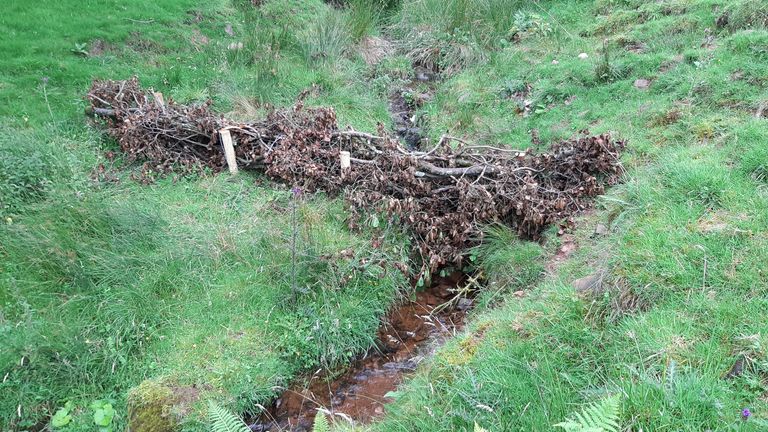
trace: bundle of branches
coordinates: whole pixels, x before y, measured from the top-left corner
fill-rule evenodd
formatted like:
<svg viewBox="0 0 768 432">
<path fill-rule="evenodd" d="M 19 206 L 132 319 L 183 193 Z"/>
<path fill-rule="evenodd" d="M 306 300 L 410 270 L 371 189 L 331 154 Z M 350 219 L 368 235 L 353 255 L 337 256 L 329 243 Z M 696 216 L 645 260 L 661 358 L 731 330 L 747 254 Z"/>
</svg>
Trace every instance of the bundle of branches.
<svg viewBox="0 0 768 432">
<path fill-rule="evenodd" d="M 276 180 L 311 191 L 322 190 L 332 194 L 342 193 L 351 207 L 350 226 L 357 226 L 369 212 L 382 212 L 406 227 L 413 237 L 423 260 L 423 271 L 432 272 L 446 264 L 460 265 L 468 247 L 479 241 L 483 224 L 503 223 L 516 229 L 521 236 L 536 239 L 549 224 L 562 222 L 591 204 L 591 198 L 603 192 L 605 185 L 617 182 L 621 171 L 619 155 L 624 142 L 612 140 L 609 135 L 587 136 L 554 144 L 547 153 L 471 145 L 455 138 L 443 137 L 435 147 L 427 151 L 408 151 L 380 128 L 377 135 L 338 128 L 334 111 L 329 108 L 304 108 L 301 102 L 291 109 L 276 110 L 260 121 L 242 124 L 215 115 L 207 104 L 196 106 L 181 105 L 141 89 L 137 78 L 126 81 L 95 81 L 88 95 L 92 112 L 106 118 L 109 132 L 118 140 L 123 151 L 133 159 L 142 160 L 158 171 L 226 168 L 226 163 L 218 132 L 226 128 L 234 139 L 237 162 L 240 168 L 259 170 Z M 349 166 L 342 166 L 341 152 L 349 152 Z"/>
</svg>

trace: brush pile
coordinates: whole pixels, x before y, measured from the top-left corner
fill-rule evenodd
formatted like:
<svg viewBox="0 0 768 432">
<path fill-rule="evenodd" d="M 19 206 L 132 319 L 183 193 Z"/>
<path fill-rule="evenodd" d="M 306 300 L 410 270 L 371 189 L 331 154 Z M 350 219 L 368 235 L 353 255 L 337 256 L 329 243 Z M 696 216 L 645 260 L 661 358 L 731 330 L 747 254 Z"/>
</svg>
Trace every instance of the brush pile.
<svg viewBox="0 0 768 432">
<path fill-rule="evenodd" d="M 410 151 L 384 132 L 383 127 L 375 134 L 339 129 L 334 111 L 329 108 L 305 108 L 300 101 L 291 109 L 275 110 L 261 120 L 243 123 L 228 120 L 212 112 L 208 104 L 190 106 L 173 103 L 142 89 L 137 78 L 124 81 L 95 81 L 88 95 L 92 113 L 106 119 L 108 129 L 129 159 L 144 162 L 144 169 L 163 173 L 207 169 L 219 171 L 227 167 L 218 131 L 228 129 L 236 144 L 235 153 L 239 169 L 259 170 L 275 180 L 309 191 L 321 190 L 331 194 L 343 194 L 350 207 L 350 226 L 355 227 L 373 212 L 384 212 L 391 220 L 406 227 L 412 236 L 423 261 L 422 272 L 432 272 L 446 264 L 460 265 L 468 248 L 480 240 L 482 224 L 502 223 L 515 228 L 522 237 L 536 239 L 549 224 L 568 222 L 574 213 L 590 206 L 592 197 L 602 193 L 605 186 L 617 182 L 621 173 L 619 154 L 625 144 L 611 139 L 609 135 L 587 136 L 554 144 L 547 154 L 473 145 L 445 136 L 435 147 L 425 151 Z M 350 152 L 351 165 L 342 169 L 340 152 Z"/>
</svg>

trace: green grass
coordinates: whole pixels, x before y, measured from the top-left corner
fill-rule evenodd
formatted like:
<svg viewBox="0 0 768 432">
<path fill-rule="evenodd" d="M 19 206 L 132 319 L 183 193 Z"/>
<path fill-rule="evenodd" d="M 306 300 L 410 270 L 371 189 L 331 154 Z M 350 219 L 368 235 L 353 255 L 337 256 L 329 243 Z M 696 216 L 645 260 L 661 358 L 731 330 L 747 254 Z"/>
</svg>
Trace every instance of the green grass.
<svg viewBox="0 0 768 432">
<path fill-rule="evenodd" d="M 471 430 L 476 423 L 488 430 L 545 430 L 609 395 L 619 397 L 622 428 L 660 431 L 763 430 L 768 420 L 768 357 L 765 322 L 768 244 L 768 123 L 754 115 L 768 99 L 768 35 L 762 3 L 724 0 L 620 1 L 403 0 L 402 4 L 357 1 L 339 9 L 317 0 L 270 0 L 255 8 L 247 0 L 191 1 L 63 1 L 38 7 L 11 0 L 0 19 L 0 95 L 0 372 L 2 376 L 0 404 L 0 429 L 22 430 L 46 419 L 69 401 L 75 403 L 70 431 L 93 430 L 91 401 L 110 400 L 116 408 L 115 429 L 125 427 L 127 392 L 148 378 L 182 392 L 194 388 L 235 412 L 255 411 L 301 371 L 343 364 L 370 345 L 380 317 L 407 284 L 403 276 L 360 264 L 360 257 L 405 261 L 408 243 L 392 231 L 383 249 L 371 249 L 367 233 L 349 234 L 341 202 L 317 195 L 299 204 L 298 286 L 307 289 L 291 307 L 290 194 L 254 175 L 171 177 L 145 187 L 129 179 L 135 168 L 114 162 L 118 183 L 92 180 L 94 166 L 113 164 L 102 155 L 116 147 L 82 118 L 83 96 L 93 78 L 121 79 L 138 73 L 143 83 L 186 103 L 211 98 L 215 110 L 246 120 L 262 114 L 270 105 L 288 106 L 307 88 L 309 105 L 334 105 L 341 122 L 369 132 L 388 120 L 385 93 L 411 75 L 410 61 L 436 66 L 444 75 L 433 98 L 418 113 L 433 141 L 446 131 L 472 141 L 520 148 L 541 147 L 585 129 L 627 139 L 626 176 L 577 226 L 578 253 L 556 266 L 547 262 L 559 247 L 554 228 L 543 246 L 518 241 L 508 229 L 488 226 L 487 240 L 471 254 L 488 282 L 465 331 L 447 343 L 400 391 L 377 430 Z M 359 56 L 356 43 L 369 34 L 392 38 L 399 51 L 371 68 Z M 570 282 L 600 270 L 605 276 L 600 293 L 576 293 Z M 205 403 L 190 406 L 189 430 L 205 430 Z M 729 381 L 723 378 L 739 357 L 745 359 L 745 373 Z M 610 227 L 608 236 L 591 236 L 597 222 Z M 100 44 L 107 49 L 97 55 L 80 54 Z M 633 85 L 640 78 L 652 81 L 647 91 Z M 730 19 L 718 29 L 715 21 L 726 12 Z M 743 407 L 753 412 L 748 422 L 740 418 Z"/>
<path fill-rule="evenodd" d="M 275 384 L 285 384 L 298 372 L 317 365 L 334 368 L 371 344 L 380 317 L 406 284 L 402 275 L 359 263 L 362 258 L 405 260 L 404 249 L 371 250 L 365 238 L 348 234 L 340 204 L 319 198 L 300 204 L 298 286 L 304 290 L 296 306 L 289 306 L 291 296 L 290 219 L 285 217 L 291 206 L 288 192 L 256 187 L 248 176 L 231 182 L 217 177 L 206 180 L 164 181 L 148 190 L 132 188 L 90 193 L 84 197 L 67 196 L 27 207 L 26 211 L 1 229 L 3 263 L 3 347 L 0 363 L 9 377 L 2 390 L 20 396 L 18 400 L 4 399 L 4 412 L 15 412 L 15 403 L 21 403 L 29 419 L 71 399 L 81 406 L 91 399 L 116 399 L 121 423 L 125 420 L 123 398 L 126 391 L 146 376 L 160 377 L 176 386 L 200 386 L 244 411 L 273 397 Z M 351 258 L 339 256 L 340 250 L 355 250 Z"/>
<path fill-rule="evenodd" d="M 102 156 L 116 147 L 85 120 L 83 96 L 94 78 L 124 79 L 136 73 L 144 83 L 184 103 L 212 99 L 215 109 L 246 119 L 261 115 L 267 105 L 290 105 L 303 90 L 314 87 L 308 103 L 336 106 L 341 123 L 371 130 L 387 117 L 385 101 L 376 97 L 359 71 L 365 66 L 349 39 L 316 40 L 308 30 L 327 24 L 322 18 L 345 23 L 346 15 L 319 1 L 272 1 L 256 9 L 247 1 L 200 2 L 169 0 L 124 3 L 108 0 L 58 2 L 37 7 L 18 0 L 5 5 L 0 34 L 0 239 L 0 393 L 13 396 L 0 398 L 0 430 L 23 430 L 47 419 L 68 401 L 74 402 L 73 421 L 62 430 L 92 430 L 92 400 L 111 400 L 117 411 L 112 427 L 125 428 L 127 391 L 149 377 L 177 389 L 196 388 L 239 412 L 256 410 L 255 403 L 267 404 L 276 391 L 306 369 L 343 364 L 372 344 L 379 318 L 407 285 L 401 274 L 360 263 L 362 258 L 405 262 L 408 243 L 395 232 L 385 232 L 385 247 L 373 250 L 369 243 L 370 233 L 350 234 L 340 202 L 319 195 L 299 204 L 297 286 L 303 291 L 291 306 L 290 193 L 283 189 L 261 185 L 265 179 L 248 175 L 228 180 L 226 176 L 172 177 L 145 188 L 130 180 L 134 168 Z M 205 403 L 192 406 L 189 427 L 203 429 Z M 119 182 L 95 181 L 98 164 L 104 164 Z M 243 49 L 229 49 L 230 44 L 239 42 Z M 321 51 L 322 60 L 306 54 Z M 234 37 L 224 30 L 230 23 Z"/>
<path fill-rule="evenodd" d="M 576 130 L 609 131 L 628 141 L 625 184 L 613 188 L 594 214 L 580 220 L 576 235 L 580 251 L 521 298 L 510 296 L 493 310 L 477 312 L 465 333 L 450 343 L 400 391 L 401 397 L 387 409 L 387 417 L 373 430 L 471 430 L 475 422 L 489 430 L 547 430 L 589 404 L 609 395 L 619 396 L 621 430 L 688 431 L 713 430 L 764 430 L 768 422 L 766 325 L 762 315 L 766 305 L 768 281 L 765 270 L 768 198 L 765 173 L 768 122 L 753 116 L 768 95 L 766 84 L 765 27 L 756 4 L 693 0 L 665 2 L 548 2 L 537 12 L 559 30 L 548 36 L 528 39 L 489 52 L 485 61 L 465 66 L 440 86 L 433 102 L 424 108 L 433 138 L 446 130 L 480 141 L 502 143 L 517 148 L 533 147 L 530 131 L 535 130 L 544 144 L 573 135 Z M 530 246 L 510 241 L 502 248 L 490 243 L 493 254 L 480 255 L 480 264 L 494 283 L 536 273 L 541 265 L 535 260 L 516 261 Z M 570 282 L 597 271 L 606 272 L 601 292 L 590 295 L 576 293 Z M 722 379 L 740 356 L 749 363 L 741 377 Z M 715 30 L 714 21 L 724 9 L 737 19 L 724 29 Z M 526 88 L 531 110 L 521 115 L 520 101 L 511 95 Z M 598 222 L 611 227 L 609 236 L 595 238 L 590 235 Z M 603 40 L 609 52 L 610 68 L 621 73 L 605 74 Z M 636 89 L 633 84 L 639 77 L 653 81 L 649 90 Z M 747 422 L 740 419 L 743 407 L 754 413 Z M 546 247 L 551 255 L 557 242 Z M 576 57 L 586 51 L 588 60 Z"/>
</svg>

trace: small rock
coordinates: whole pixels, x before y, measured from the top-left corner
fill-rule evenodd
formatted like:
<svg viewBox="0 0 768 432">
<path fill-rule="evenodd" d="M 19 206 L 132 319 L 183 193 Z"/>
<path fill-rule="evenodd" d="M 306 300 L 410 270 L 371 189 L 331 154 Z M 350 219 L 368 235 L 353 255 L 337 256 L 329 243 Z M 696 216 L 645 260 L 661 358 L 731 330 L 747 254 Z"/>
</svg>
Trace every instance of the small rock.
<svg viewBox="0 0 768 432">
<path fill-rule="evenodd" d="M 462 298 L 458 300 L 457 309 L 462 310 L 460 311 L 465 311 L 471 308 L 473 304 L 473 300 L 471 299 L 466 298 Z"/>
<path fill-rule="evenodd" d="M 552 64 L 555 65 L 559 64 L 559 61 L 557 60 L 552 60 Z"/>
<path fill-rule="evenodd" d="M 225 27 L 225 33 L 230 36 L 233 37 L 235 36 L 235 32 L 234 32 L 231 24 L 229 23 L 227 23 Z"/>
<path fill-rule="evenodd" d="M 716 28 L 721 29 L 725 27 L 729 24 L 730 18 L 730 13 L 726 12 L 722 14 L 716 19 Z"/>
<path fill-rule="evenodd" d="M 638 79 L 634 81 L 634 86 L 639 89 L 644 90 L 648 89 L 650 87 L 651 83 L 649 80 L 645 79 Z"/>
<path fill-rule="evenodd" d="M 436 79 L 436 74 L 432 70 L 422 67 L 415 67 L 414 70 L 416 80 L 424 82 L 432 81 L 432 80 Z"/>
<path fill-rule="evenodd" d="M 427 93 L 419 93 L 415 98 L 418 104 L 423 104 L 429 102 L 433 100 L 433 96 L 431 94 Z"/>
<path fill-rule="evenodd" d="M 427 82 L 431 80 L 431 76 L 429 74 L 422 72 L 417 72 L 416 75 L 416 79 L 419 81 L 423 82 Z"/>
<path fill-rule="evenodd" d="M 609 232 L 608 228 L 604 224 L 600 223 L 596 225 L 593 236 L 597 237 L 598 236 L 603 236 L 608 234 Z"/>
<path fill-rule="evenodd" d="M 274 425 L 267 424 L 255 423 L 247 426 L 253 432 L 268 432 L 271 428 Z"/>
<path fill-rule="evenodd" d="M 175 393 L 173 388 L 159 382 L 151 380 L 146 380 L 138 386 L 130 390 L 128 396 L 128 432 L 175 432 L 180 430 L 181 416 L 185 410 L 182 406 L 183 395 Z"/>
<path fill-rule="evenodd" d="M 587 53 L 586 53 L 583 52 L 578 55 L 578 58 L 582 60 L 586 60 L 589 57 Z"/>
<path fill-rule="evenodd" d="M 734 364 L 726 374 L 723 378 L 727 380 L 735 378 L 741 376 L 743 374 L 745 359 L 743 355 L 736 360 Z"/>
<path fill-rule="evenodd" d="M 571 285 L 575 288 L 577 292 L 581 292 L 583 293 L 591 291 L 592 292 L 598 292 L 602 284 L 603 276 L 601 272 L 598 272 L 573 281 Z"/>
</svg>

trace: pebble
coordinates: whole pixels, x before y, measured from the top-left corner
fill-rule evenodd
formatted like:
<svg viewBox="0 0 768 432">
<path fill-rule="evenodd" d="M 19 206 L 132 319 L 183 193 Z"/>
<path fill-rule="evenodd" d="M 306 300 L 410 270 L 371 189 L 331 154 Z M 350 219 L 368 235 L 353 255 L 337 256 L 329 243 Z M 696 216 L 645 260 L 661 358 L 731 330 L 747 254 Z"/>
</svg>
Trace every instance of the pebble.
<svg viewBox="0 0 768 432">
<path fill-rule="evenodd" d="M 603 236 L 608 234 L 609 230 L 606 225 L 602 224 L 597 224 L 594 231 L 594 236 Z"/>
<path fill-rule="evenodd" d="M 458 302 L 457 309 L 462 310 L 460 311 L 465 311 L 472 307 L 473 301 L 473 300 L 466 298 L 461 298 Z"/>
<path fill-rule="evenodd" d="M 597 292 L 601 288 L 603 276 L 598 272 L 573 281 L 572 286 L 579 292 Z"/>
<path fill-rule="evenodd" d="M 578 58 L 584 60 L 588 58 L 589 57 L 587 53 L 586 53 L 583 52 L 578 55 Z"/>
</svg>

